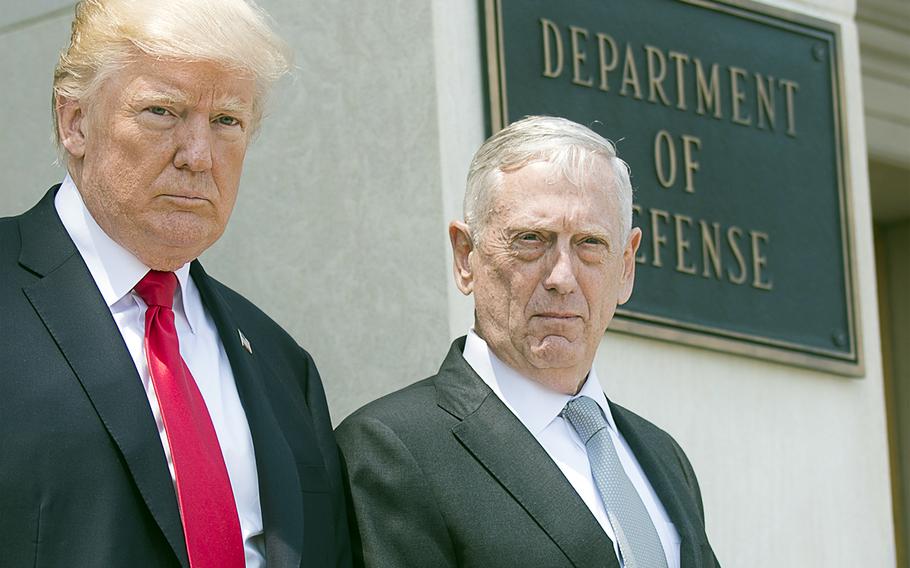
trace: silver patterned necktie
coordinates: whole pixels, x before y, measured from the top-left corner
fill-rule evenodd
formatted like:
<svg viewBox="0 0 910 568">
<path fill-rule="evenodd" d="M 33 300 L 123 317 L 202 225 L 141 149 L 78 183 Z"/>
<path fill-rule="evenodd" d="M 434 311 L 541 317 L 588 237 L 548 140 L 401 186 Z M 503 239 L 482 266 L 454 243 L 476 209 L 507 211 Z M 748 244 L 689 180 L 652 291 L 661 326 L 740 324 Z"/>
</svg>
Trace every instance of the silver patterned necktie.
<svg viewBox="0 0 910 568">
<path fill-rule="evenodd" d="M 598 404 L 590 397 L 582 396 L 568 401 L 561 415 L 568 420 L 585 444 L 594 480 L 606 508 L 609 521 L 614 531 L 625 568 L 667 568 L 667 560 L 655 527 L 639 495 L 623 469 L 610 436 L 608 424 Z"/>
</svg>

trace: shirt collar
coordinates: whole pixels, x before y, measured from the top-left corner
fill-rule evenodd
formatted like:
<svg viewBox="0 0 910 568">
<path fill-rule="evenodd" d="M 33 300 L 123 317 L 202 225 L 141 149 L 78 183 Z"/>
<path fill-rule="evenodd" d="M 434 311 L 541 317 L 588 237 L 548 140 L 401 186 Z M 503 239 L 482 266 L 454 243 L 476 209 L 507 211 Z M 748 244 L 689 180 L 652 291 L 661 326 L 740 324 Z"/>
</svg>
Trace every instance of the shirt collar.
<svg viewBox="0 0 910 568">
<path fill-rule="evenodd" d="M 577 395 L 572 396 L 552 390 L 531 379 L 524 376 L 501 361 L 492 351 L 484 340 L 472 329 L 468 332 L 463 357 L 481 378 L 533 435 L 537 435 L 550 425 L 562 411 L 568 401 L 579 396 L 587 396 L 594 400 L 601 408 L 611 428 L 616 429 L 608 403 L 594 368 L 590 370 L 586 379 Z"/>
<path fill-rule="evenodd" d="M 112 306 L 132 291 L 135 286 L 150 269 L 130 252 L 112 239 L 101 229 L 86 207 L 80 193 L 70 175 L 66 175 L 55 197 L 55 207 L 63 225 L 79 252 L 108 307 Z M 189 262 L 175 271 L 181 293 L 181 304 L 174 307 L 184 311 L 191 329 L 195 333 L 196 326 L 194 310 L 182 309 L 187 305 L 189 281 Z"/>
</svg>

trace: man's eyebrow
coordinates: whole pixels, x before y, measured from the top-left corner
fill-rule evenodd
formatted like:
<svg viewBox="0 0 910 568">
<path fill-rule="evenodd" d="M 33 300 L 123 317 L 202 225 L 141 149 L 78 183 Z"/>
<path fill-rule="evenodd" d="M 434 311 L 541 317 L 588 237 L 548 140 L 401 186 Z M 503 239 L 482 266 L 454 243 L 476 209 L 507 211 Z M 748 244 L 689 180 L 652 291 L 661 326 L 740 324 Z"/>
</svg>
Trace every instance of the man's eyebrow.
<svg viewBox="0 0 910 568">
<path fill-rule="evenodd" d="M 135 105 L 176 106 L 193 104 L 190 95 L 184 91 L 174 88 L 164 89 L 137 93 L 131 98 L 131 102 Z M 225 95 L 215 99 L 213 106 L 213 114 L 245 115 L 252 112 L 252 105 L 241 98 L 233 95 Z"/>
<path fill-rule="evenodd" d="M 239 97 L 228 95 L 230 96 L 216 97 L 213 106 L 213 111 L 219 114 L 242 115 L 248 114 L 252 112 L 252 104 Z"/>
<path fill-rule="evenodd" d="M 519 219 L 502 229 L 510 233 L 519 233 L 529 231 L 533 231 L 550 232 L 556 230 L 552 225 L 545 222 Z M 593 236 L 608 239 L 612 237 L 610 229 L 596 224 L 587 224 L 577 228 L 574 232 L 579 235 Z"/>
<path fill-rule="evenodd" d="M 144 104 L 171 105 L 188 104 L 190 100 L 189 94 L 179 89 L 173 88 L 163 89 L 145 90 L 135 93 L 131 98 L 131 102 L 139 104 Z"/>
<path fill-rule="evenodd" d="M 577 232 L 579 234 L 590 236 L 603 238 L 609 240 L 612 238 L 612 232 L 608 229 L 594 225 L 589 226 L 584 226 L 579 228 Z"/>
</svg>

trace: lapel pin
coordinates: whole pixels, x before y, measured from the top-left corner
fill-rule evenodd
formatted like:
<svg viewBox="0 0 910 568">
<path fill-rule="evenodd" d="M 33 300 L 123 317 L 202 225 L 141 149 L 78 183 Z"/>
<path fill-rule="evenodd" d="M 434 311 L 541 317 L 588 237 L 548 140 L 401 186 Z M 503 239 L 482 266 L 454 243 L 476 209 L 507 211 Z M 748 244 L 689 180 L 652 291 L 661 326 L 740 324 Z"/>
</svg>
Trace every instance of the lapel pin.
<svg viewBox="0 0 910 568">
<path fill-rule="evenodd" d="M 241 344 L 244 349 L 250 354 L 252 354 L 252 348 L 250 343 L 248 339 L 244 335 L 238 327 L 238 332 Z"/>
</svg>

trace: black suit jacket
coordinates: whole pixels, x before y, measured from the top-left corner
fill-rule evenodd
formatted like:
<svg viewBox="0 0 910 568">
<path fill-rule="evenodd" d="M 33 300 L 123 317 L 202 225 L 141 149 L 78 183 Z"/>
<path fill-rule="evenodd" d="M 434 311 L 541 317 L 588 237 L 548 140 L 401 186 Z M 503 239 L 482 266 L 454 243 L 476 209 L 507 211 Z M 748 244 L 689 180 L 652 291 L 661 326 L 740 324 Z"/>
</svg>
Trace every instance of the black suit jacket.
<svg viewBox="0 0 910 568">
<path fill-rule="evenodd" d="M 175 492 L 150 407 L 134 365 L 114 321 L 87 268 L 59 220 L 53 205 L 56 186 L 31 210 L 17 217 L 0 219 L 0 529 L 0 563 L 4 566 L 188 566 L 187 557 Z M 256 457 L 268 566 L 348 566 L 350 557 L 339 465 L 323 388 L 312 360 L 283 330 L 248 301 L 207 275 L 196 261 L 190 271 L 225 347 L 250 428 Z M 251 341 L 252 354 L 242 347 L 238 329 Z"/>
<path fill-rule="evenodd" d="M 452 567 L 502 568 L 618 567 L 613 545 L 587 507 L 537 441 L 463 359 L 463 337 L 454 343 L 438 374 L 378 400 L 351 415 L 336 430 L 346 472 L 352 514 L 356 519 L 355 558 L 362 548 L 360 562 L 371 567 Z M 705 534 L 702 502 L 695 475 L 682 450 L 668 434 L 624 408 L 610 403 L 617 426 L 631 447 L 681 537 L 681 568 L 705 568 L 718 566 Z"/>
</svg>

